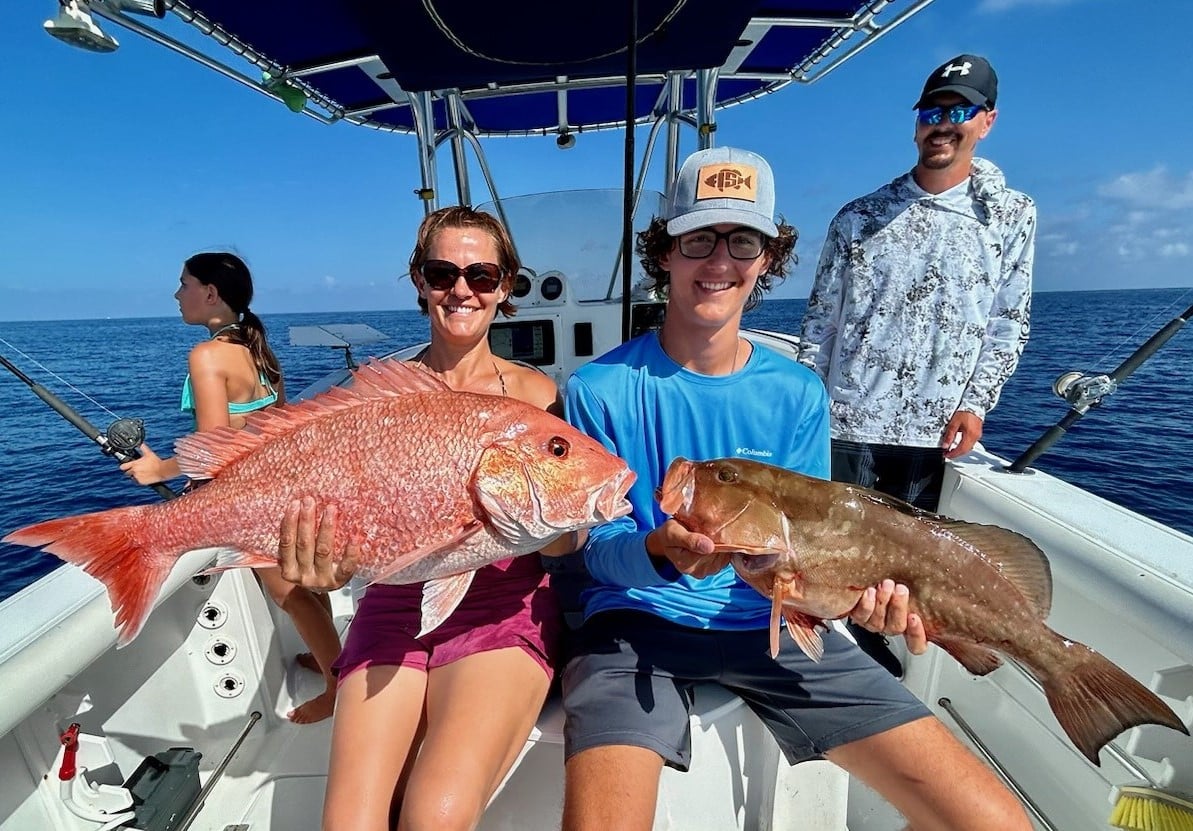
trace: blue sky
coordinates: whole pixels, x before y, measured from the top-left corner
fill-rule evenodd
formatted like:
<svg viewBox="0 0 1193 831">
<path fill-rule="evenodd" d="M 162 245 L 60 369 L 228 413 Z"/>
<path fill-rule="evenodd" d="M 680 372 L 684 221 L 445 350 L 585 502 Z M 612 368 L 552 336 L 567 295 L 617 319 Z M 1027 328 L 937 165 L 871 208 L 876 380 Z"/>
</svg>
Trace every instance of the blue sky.
<svg viewBox="0 0 1193 831">
<path fill-rule="evenodd" d="M 43 34 L 42 23 L 55 9 L 53 0 L 0 4 L 4 62 L 0 250 L 0 320 L 174 315 L 173 294 L 181 261 L 196 251 L 230 246 L 244 255 L 255 272 L 258 312 L 339 311 L 413 308 L 413 292 L 400 279 L 422 209 L 412 193 L 418 182 L 412 138 L 344 125 L 325 127 L 109 23 L 122 48 L 100 56 L 70 48 Z M 828 222 L 841 204 L 905 172 L 914 162 L 912 103 L 931 68 L 960 52 L 986 54 L 1000 75 L 999 120 L 979 152 L 1003 168 L 1011 186 L 1029 192 L 1039 204 L 1036 290 L 1093 289 L 1193 285 L 1193 156 L 1189 151 L 1193 71 L 1186 35 L 1193 24 L 1193 3 L 1181 0 L 939 0 L 816 85 L 791 86 L 763 100 L 720 112 L 717 141 L 764 153 L 776 171 L 780 213 L 800 230 L 800 264 L 776 296 L 805 297 Z M 572 151 L 557 151 L 551 138 L 487 140 L 486 151 L 503 196 L 578 187 L 619 187 L 622 178 L 619 134 L 584 134 Z M 659 155 L 650 181 L 658 188 Z"/>
</svg>

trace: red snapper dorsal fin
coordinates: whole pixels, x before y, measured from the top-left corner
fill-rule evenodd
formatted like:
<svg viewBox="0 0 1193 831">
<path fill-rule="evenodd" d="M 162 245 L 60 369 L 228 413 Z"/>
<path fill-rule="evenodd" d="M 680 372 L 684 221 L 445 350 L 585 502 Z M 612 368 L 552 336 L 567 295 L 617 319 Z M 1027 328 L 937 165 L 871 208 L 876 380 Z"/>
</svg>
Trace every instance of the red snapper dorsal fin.
<svg viewBox="0 0 1193 831">
<path fill-rule="evenodd" d="M 1043 621 L 1050 613 L 1052 594 L 1052 581 L 1050 565 L 1044 552 L 1027 537 L 997 526 L 972 523 L 940 517 L 931 521 L 960 539 L 994 567 L 1026 597 Z"/>
<path fill-rule="evenodd" d="M 244 428 L 223 427 L 202 433 L 193 433 L 175 442 L 175 452 L 181 473 L 193 479 L 212 479 L 229 465 L 253 451 L 267 441 L 290 432 L 328 413 L 348 409 L 373 400 L 413 393 L 450 391 L 450 387 L 440 378 L 419 366 L 395 360 L 371 360 L 353 371 L 351 387 L 334 387 L 311 398 L 295 404 L 271 407 L 248 414 Z"/>
</svg>

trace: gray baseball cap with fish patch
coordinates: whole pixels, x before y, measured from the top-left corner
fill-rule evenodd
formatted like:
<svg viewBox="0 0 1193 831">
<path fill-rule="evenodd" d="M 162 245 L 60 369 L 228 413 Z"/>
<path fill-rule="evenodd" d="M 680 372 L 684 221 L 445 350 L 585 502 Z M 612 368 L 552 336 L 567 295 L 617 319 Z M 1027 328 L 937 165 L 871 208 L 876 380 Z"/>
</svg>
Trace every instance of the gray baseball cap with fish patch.
<svg viewBox="0 0 1193 831">
<path fill-rule="evenodd" d="M 753 228 L 772 238 L 777 236 L 778 230 L 774 221 L 775 193 L 773 174 L 767 161 L 753 152 L 729 147 L 720 147 L 697 151 L 685 160 L 668 196 L 666 208 L 667 232 L 673 237 L 696 229 L 721 224 L 732 224 Z"/>
</svg>

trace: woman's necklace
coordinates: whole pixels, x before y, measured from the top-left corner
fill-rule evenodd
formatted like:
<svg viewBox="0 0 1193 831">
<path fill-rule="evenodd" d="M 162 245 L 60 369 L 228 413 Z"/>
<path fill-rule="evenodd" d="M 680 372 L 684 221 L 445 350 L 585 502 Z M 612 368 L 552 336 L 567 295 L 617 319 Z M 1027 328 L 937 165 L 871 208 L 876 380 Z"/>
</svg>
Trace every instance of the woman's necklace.
<svg viewBox="0 0 1193 831">
<path fill-rule="evenodd" d="M 507 391 L 505 382 L 502 374 L 497 366 L 495 361 L 493 361 L 493 367 L 500 384 L 502 397 L 507 397 Z"/>
<path fill-rule="evenodd" d="M 232 323 L 221 327 L 210 335 L 210 339 L 215 340 L 220 334 L 230 330 L 239 328 L 239 323 Z"/>
<path fill-rule="evenodd" d="M 504 377 L 494 360 L 492 363 L 493 368 L 500 385 L 502 397 L 508 397 L 507 389 Z M 434 372 L 441 374 L 438 370 L 435 370 L 426 363 L 425 358 L 428 348 L 424 348 L 416 356 L 413 360 Z"/>
</svg>

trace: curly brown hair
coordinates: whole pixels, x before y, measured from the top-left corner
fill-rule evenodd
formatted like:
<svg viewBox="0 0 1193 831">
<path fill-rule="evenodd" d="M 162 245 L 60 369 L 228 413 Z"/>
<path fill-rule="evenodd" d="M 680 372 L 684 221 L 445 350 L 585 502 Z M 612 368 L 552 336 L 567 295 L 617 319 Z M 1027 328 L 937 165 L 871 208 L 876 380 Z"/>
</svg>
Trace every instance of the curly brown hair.
<svg viewBox="0 0 1193 831">
<path fill-rule="evenodd" d="M 780 217 L 777 227 L 778 235 L 774 237 L 766 237 L 763 252 L 768 258 L 768 267 L 759 277 L 744 307 L 745 312 L 755 308 L 761 303 L 763 296 L 773 288 L 776 280 L 782 280 L 787 276 L 788 268 L 798 262 L 794 250 L 799 232 Z M 669 286 L 670 273 L 660 265 L 661 258 L 673 250 L 677 240 L 666 231 L 666 219 L 655 217 L 647 229 L 638 233 L 635 249 L 644 270 L 652 282 L 648 289 L 664 290 Z"/>
<path fill-rule="evenodd" d="M 496 217 L 466 206 L 449 206 L 435 211 L 427 215 L 418 228 L 415 246 L 409 260 L 409 270 L 412 281 L 427 259 L 427 253 L 439 233 L 446 228 L 475 229 L 487 234 L 493 239 L 498 250 L 498 265 L 503 269 L 503 276 L 500 288 L 506 292 L 506 299 L 498 305 L 498 310 L 504 317 L 513 317 L 518 309 L 509 299 L 512 284 L 520 265 L 511 237 L 505 227 Z M 418 304 L 422 314 L 428 314 L 428 304 L 420 294 Z"/>
</svg>

